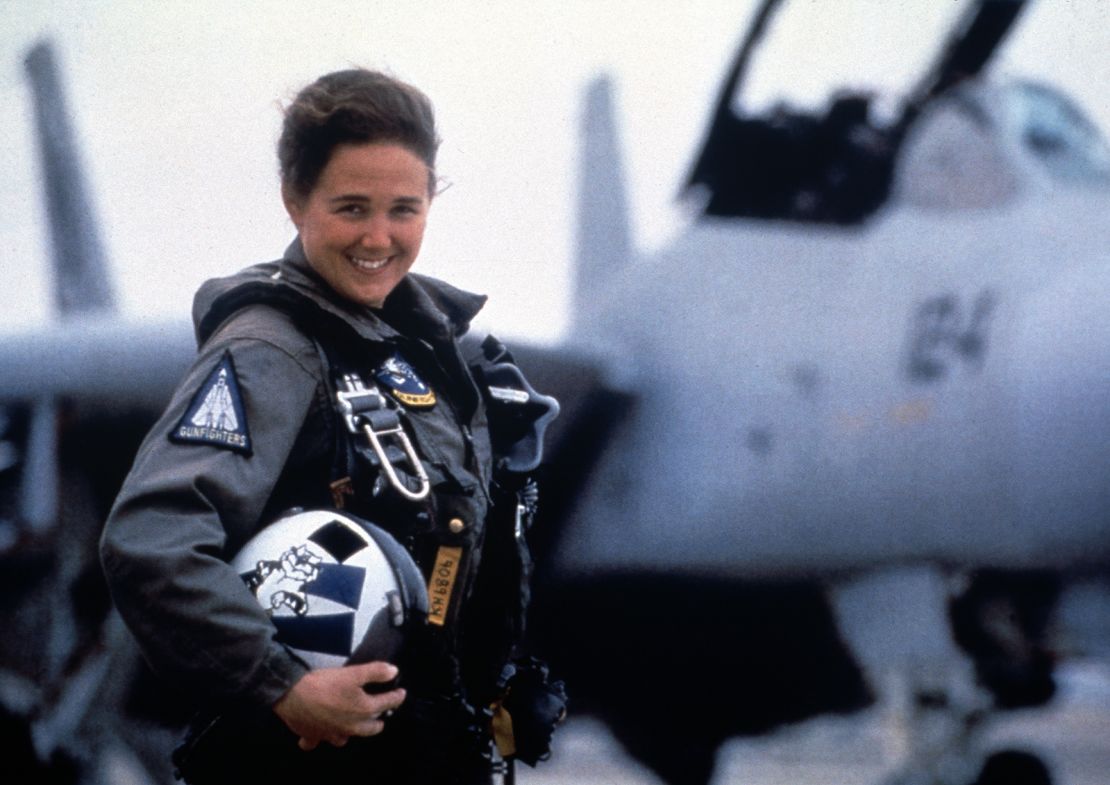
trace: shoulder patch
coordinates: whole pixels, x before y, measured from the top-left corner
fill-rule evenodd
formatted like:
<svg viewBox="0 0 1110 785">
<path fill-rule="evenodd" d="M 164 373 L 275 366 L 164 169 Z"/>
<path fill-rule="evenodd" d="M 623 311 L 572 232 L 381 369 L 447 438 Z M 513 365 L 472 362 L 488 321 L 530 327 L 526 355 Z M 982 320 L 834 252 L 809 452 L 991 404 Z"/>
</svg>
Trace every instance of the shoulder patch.
<svg viewBox="0 0 1110 785">
<path fill-rule="evenodd" d="M 401 403 L 407 406 L 417 408 L 430 408 L 436 404 L 436 397 L 434 392 L 417 374 L 410 364 L 401 357 L 399 353 L 395 353 L 374 372 L 375 378 L 379 384 Z"/>
<path fill-rule="evenodd" d="M 221 359 L 194 396 L 183 417 L 169 435 L 171 441 L 183 444 L 207 444 L 232 450 L 249 456 L 253 452 L 239 385 L 230 352 L 226 350 Z"/>
</svg>

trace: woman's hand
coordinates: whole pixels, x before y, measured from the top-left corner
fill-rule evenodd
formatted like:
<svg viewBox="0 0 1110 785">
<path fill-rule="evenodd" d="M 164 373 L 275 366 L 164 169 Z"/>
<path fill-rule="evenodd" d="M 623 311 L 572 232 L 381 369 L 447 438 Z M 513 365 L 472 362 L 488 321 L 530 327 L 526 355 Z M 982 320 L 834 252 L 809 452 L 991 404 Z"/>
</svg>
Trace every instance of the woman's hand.
<svg viewBox="0 0 1110 785">
<path fill-rule="evenodd" d="M 386 683 L 396 678 L 398 672 L 396 666 L 383 662 L 372 662 L 363 664 L 313 670 L 300 679 L 272 708 L 291 730 L 300 737 L 299 746 L 304 750 L 312 750 L 322 741 L 338 747 L 345 745 L 351 736 L 374 736 L 384 729 L 382 714 L 399 707 L 405 698 L 405 690 L 399 688 L 377 694 L 369 694 L 363 689 L 364 685 Z"/>
</svg>

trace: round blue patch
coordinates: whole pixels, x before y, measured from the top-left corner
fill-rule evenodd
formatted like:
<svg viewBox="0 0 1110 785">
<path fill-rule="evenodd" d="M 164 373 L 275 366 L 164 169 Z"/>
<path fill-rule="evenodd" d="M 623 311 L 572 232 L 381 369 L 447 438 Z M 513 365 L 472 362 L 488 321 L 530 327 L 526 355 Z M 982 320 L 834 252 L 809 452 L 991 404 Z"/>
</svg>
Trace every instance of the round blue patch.
<svg viewBox="0 0 1110 785">
<path fill-rule="evenodd" d="M 379 367 L 375 373 L 375 378 L 379 384 L 389 392 L 399 401 L 407 406 L 419 408 L 429 408 L 435 405 L 436 401 L 435 393 L 417 374 L 410 364 L 396 353 Z"/>
</svg>

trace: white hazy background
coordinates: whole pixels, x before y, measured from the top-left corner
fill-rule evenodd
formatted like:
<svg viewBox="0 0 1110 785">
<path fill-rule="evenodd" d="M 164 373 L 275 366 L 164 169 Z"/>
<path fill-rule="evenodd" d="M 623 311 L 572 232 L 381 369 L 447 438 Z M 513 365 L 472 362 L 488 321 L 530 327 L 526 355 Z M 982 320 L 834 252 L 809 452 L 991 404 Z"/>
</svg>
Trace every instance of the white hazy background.
<svg viewBox="0 0 1110 785">
<path fill-rule="evenodd" d="M 436 105 L 442 139 L 438 173 L 452 185 L 437 199 L 418 269 L 492 296 L 482 322 L 504 336 L 553 341 L 566 329 L 574 253 L 575 206 L 580 188 L 577 155 L 583 89 L 603 72 L 615 81 L 634 234 L 639 248 L 649 250 L 667 241 L 686 222 L 674 200 L 698 149 L 720 85 L 757 3 L 752 0 L 682 4 L 667 0 L 524 2 L 313 2 L 241 2 L 145 0 L 0 0 L 0 330 L 24 329 L 52 318 L 46 223 L 24 55 L 38 39 L 53 40 L 122 311 L 138 319 L 184 315 L 201 280 L 278 256 L 293 233 L 279 201 L 274 149 L 283 101 L 323 72 L 358 65 L 384 69 L 425 89 Z M 752 108 L 785 98 L 798 105 L 820 106 L 833 86 L 869 86 L 897 99 L 936 56 L 946 28 L 967 3 L 962 0 L 793 0 L 768 36 L 742 98 Z M 1050 80 L 1074 97 L 1104 131 L 1110 126 L 1110 0 L 1041 0 L 1028 9 L 992 66 L 993 74 Z"/>
</svg>

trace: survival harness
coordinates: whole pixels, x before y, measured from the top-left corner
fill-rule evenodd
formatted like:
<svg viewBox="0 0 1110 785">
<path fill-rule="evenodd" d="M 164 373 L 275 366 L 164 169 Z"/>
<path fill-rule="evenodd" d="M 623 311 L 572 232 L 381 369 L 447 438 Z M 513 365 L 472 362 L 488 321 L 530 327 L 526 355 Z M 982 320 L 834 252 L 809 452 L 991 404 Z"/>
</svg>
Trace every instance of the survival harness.
<svg viewBox="0 0 1110 785">
<path fill-rule="evenodd" d="M 332 335 L 316 330 L 313 337 L 324 371 L 325 382 L 337 416 L 331 490 L 333 502 L 338 509 L 359 504 L 355 490 L 372 494 L 376 508 L 392 520 L 412 522 L 394 531 L 404 543 L 406 534 L 430 534 L 434 529 L 430 478 L 404 426 L 405 411 L 389 396 L 382 393 L 372 381 L 369 385 L 336 348 L 339 341 Z M 545 430 L 560 410 L 556 399 L 537 393 L 514 362 L 506 347 L 493 337 L 477 338 L 467 335 L 459 342 L 463 357 L 485 401 L 494 462 L 494 495 L 515 494 L 513 533 L 519 579 L 513 591 L 518 595 L 512 628 L 522 635 L 531 563 L 524 537 L 536 513 L 538 488 L 529 475 L 541 462 Z M 458 562 L 459 550 L 440 545 L 432 571 L 447 561 Z M 450 623 L 445 614 L 429 613 L 429 622 L 442 626 Z M 434 611 L 436 596 L 429 586 Z"/>
</svg>

